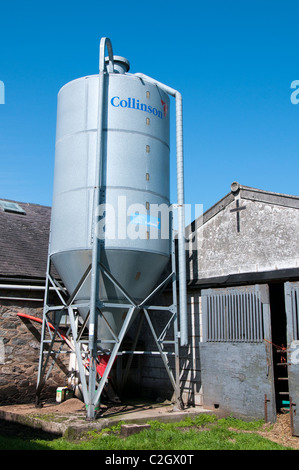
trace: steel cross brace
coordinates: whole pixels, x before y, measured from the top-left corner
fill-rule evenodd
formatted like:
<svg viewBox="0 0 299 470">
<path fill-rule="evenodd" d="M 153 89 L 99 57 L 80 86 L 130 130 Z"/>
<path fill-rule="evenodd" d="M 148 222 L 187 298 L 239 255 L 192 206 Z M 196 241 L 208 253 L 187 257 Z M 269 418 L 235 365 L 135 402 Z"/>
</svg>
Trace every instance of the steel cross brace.
<svg viewBox="0 0 299 470">
<path fill-rule="evenodd" d="M 182 403 L 180 395 L 179 378 L 179 369 L 178 346 L 177 339 L 178 335 L 177 326 L 177 313 L 175 303 L 168 307 L 164 306 L 147 306 L 149 300 L 172 279 L 175 287 L 175 272 L 170 273 L 153 291 L 138 306 L 124 290 L 115 279 L 103 265 L 100 265 L 102 271 L 128 299 L 132 305 L 129 310 L 112 352 L 98 389 L 94 396 L 92 406 L 96 407 L 101 395 L 105 382 L 108 377 L 122 341 L 129 325 L 132 317 L 136 309 L 143 310 L 151 331 L 167 372 L 175 393 L 177 406 L 182 409 Z M 176 380 L 174 377 L 169 365 L 167 358 L 167 354 L 163 351 L 164 339 L 172 321 L 174 321 L 174 341 L 169 341 L 168 344 L 175 344 L 175 353 L 176 359 L 175 363 L 176 371 Z M 159 337 L 157 335 L 149 315 L 148 310 L 167 310 L 171 312 L 171 316 Z M 122 308 L 119 304 L 111 304 L 103 303 L 104 306 L 110 306 Z M 134 348 L 136 347 L 137 337 L 134 343 Z M 174 299 L 176 302 L 176 297 L 174 294 Z"/>
<path fill-rule="evenodd" d="M 178 385 L 179 382 L 177 366 L 176 368 L 177 374 L 177 380 L 176 382 L 170 369 L 166 357 L 166 356 L 161 347 L 162 342 L 161 337 L 165 335 L 170 323 L 176 316 L 173 305 L 169 307 L 161 306 L 149 306 L 148 309 L 164 310 L 168 310 L 172 311 L 172 316 L 158 339 L 147 311 L 145 308 L 151 298 L 174 277 L 174 272 L 170 273 L 152 292 L 146 299 L 138 305 L 137 304 L 106 268 L 102 263 L 98 266 L 102 272 L 128 300 L 130 304 L 126 317 L 118 337 L 113 334 L 113 330 L 109 328 L 115 339 L 115 344 L 113 348 L 107 365 L 98 387 L 91 400 L 89 394 L 88 415 L 88 419 L 94 419 L 96 407 L 97 407 L 105 384 L 119 350 L 122 341 L 130 324 L 132 318 L 136 310 L 143 310 L 145 314 L 159 351 L 160 353 L 176 395 L 177 403 L 180 404 L 180 393 Z M 126 304 L 119 304 L 102 302 L 100 305 L 104 307 L 124 308 L 129 306 Z M 103 314 L 98 306 L 97 310 L 105 321 L 109 327 L 109 325 Z M 175 354 L 178 355 L 178 348 L 176 348 Z M 175 328 L 175 332 L 177 333 L 177 328 Z M 178 365 L 178 361 L 176 361 L 176 366 Z"/>
<path fill-rule="evenodd" d="M 168 364 L 167 355 L 163 350 L 163 339 L 173 319 L 175 323 L 175 338 L 177 338 L 176 308 L 172 305 L 168 307 L 162 306 L 152 306 L 148 304 L 151 298 L 166 285 L 169 281 L 174 280 L 175 275 L 172 271 L 146 299 L 138 305 L 105 267 L 101 263 L 99 266 L 100 270 L 128 300 L 128 304 L 118 304 L 106 302 L 97 302 L 97 311 L 106 323 L 114 338 L 115 344 L 113 348 L 106 369 L 96 389 L 96 356 L 90 356 L 88 361 L 81 356 L 88 355 L 88 350 L 82 351 L 80 341 L 82 332 L 84 328 L 88 323 L 88 315 L 82 325 L 80 333 L 76 319 L 75 309 L 84 304 L 73 305 L 81 288 L 90 274 L 91 270 L 91 264 L 87 269 L 74 290 L 66 301 L 61 294 L 61 287 L 57 280 L 53 279 L 48 270 L 46 281 L 46 288 L 43 319 L 40 359 L 37 390 L 36 393 L 36 404 L 38 402 L 41 389 L 45 382 L 43 379 L 49 358 L 53 352 L 52 348 L 56 338 L 61 317 L 64 311 L 68 313 L 69 317 L 74 344 L 67 342 L 70 349 L 75 352 L 78 364 L 80 380 L 82 388 L 83 397 L 87 407 L 87 418 L 94 419 L 96 410 L 104 387 L 122 342 L 132 318 L 136 310 L 145 312 L 144 313 L 174 390 L 178 405 L 180 402 L 178 356 L 178 346 L 176 340 L 172 341 L 175 345 L 176 367 L 176 381 Z M 128 311 L 120 332 L 118 337 L 113 331 L 107 320 L 101 311 L 101 307 L 127 308 Z M 172 313 L 171 317 L 158 338 L 155 331 L 148 312 L 150 310 L 167 310 Z M 43 347 L 45 343 L 45 337 L 46 327 L 50 333 L 48 313 L 52 311 L 58 311 L 58 321 L 53 334 L 51 344 L 45 362 L 43 362 Z M 48 305 L 48 293 L 49 283 L 52 285 L 61 302 L 62 305 L 52 307 Z M 89 384 L 87 384 L 86 375 L 86 368 L 89 367 Z M 55 363 L 55 357 L 52 364 L 46 376 L 47 379 Z M 99 340 L 96 337 L 96 344 L 94 350 L 97 352 L 99 348 L 98 345 Z M 94 392 L 90 391 L 90 386 L 94 387 Z"/>
</svg>

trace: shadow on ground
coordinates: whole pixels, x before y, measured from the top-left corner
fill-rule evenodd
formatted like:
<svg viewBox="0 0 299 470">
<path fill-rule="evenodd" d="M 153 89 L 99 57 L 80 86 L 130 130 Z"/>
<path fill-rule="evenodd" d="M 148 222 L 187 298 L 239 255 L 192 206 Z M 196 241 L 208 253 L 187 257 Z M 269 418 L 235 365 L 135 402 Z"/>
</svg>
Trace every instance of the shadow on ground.
<svg viewBox="0 0 299 470">
<path fill-rule="evenodd" d="M 43 431 L 42 429 L 38 429 L 18 423 L 10 422 L 0 419 L 0 450 L 21 450 L 25 449 L 44 450 L 48 449 L 47 447 L 39 443 L 31 441 L 37 440 L 50 441 L 58 438 L 57 434 L 52 433 Z"/>
</svg>

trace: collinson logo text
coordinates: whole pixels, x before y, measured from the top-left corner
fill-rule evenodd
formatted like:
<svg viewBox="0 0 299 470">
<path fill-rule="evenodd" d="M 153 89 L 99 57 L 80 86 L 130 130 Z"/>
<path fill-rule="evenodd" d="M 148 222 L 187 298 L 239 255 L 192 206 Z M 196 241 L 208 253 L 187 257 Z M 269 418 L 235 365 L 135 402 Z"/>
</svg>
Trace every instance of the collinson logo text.
<svg viewBox="0 0 299 470">
<path fill-rule="evenodd" d="M 153 115 L 161 119 L 162 119 L 167 116 L 167 107 L 165 103 L 163 102 L 162 104 L 163 108 L 163 112 L 155 107 L 142 103 L 137 99 L 133 97 L 129 97 L 125 99 L 122 99 L 118 96 L 114 96 L 111 100 L 111 105 L 114 107 L 128 108 L 130 109 L 142 111 Z"/>
</svg>

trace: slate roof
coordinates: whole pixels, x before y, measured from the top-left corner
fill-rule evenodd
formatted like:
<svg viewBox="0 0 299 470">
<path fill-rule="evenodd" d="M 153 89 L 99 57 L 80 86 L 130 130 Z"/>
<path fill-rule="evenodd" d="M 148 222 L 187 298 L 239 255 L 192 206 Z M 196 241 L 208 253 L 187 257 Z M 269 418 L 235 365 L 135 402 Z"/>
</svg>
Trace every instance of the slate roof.
<svg viewBox="0 0 299 470">
<path fill-rule="evenodd" d="M 2 199 L 4 201 L 16 203 L 24 210 L 26 214 L 7 212 L 2 209 L 0 204 L 0 277 L 9 276 L 32 278 L 45 278 L 47 263 L 48 246 L 51 211 L 51 207 Z"/>
</svg>

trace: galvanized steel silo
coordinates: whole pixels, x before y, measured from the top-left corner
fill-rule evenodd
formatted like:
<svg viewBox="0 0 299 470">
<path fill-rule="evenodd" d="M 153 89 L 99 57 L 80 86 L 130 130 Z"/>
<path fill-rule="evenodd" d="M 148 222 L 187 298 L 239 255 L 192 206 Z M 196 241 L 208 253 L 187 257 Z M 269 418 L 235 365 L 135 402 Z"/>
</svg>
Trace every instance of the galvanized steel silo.
<svg viewBox="0 0 299 470">
<path fill-rule="evenodd" d="M 88 419 L 94 419 L 101 394 L 126 333 L 135 316 L 140 312 L 140 320 L 145 317 L 150 328 L 174 390 L 178 406 L 180 406 L 179 360 L 178 337 L 182 346 L 188 343 L 186 284 L 183 154 L 182 97 L 178 91 L 143 74 L 128 74 L 129 64 L 126 59 L 113 55 L 111 41 L 102 37 L 100 45 L 99 74 L 80 78 L 65 85 L 59 92 L 58 101 L 54 186 L 48 262 L 47 268 L 36 401 L 38 405 L 44 378 L 49 375 L 55 361 L 49 367 L 49 360 L 52 354 L 57 357 L 53 347 L 62 317 L 66 312 L 70 323 L 69 333 L 72 343 L 64 336 L 60 338 L 75 353 Z M 177 238 L 179 274 L 177 278 L 173 232 L 169 218 L 169 95 L 176 99 L 176 146 L 178 234 Z M 172 304 L 166 306 L 153 303 L 153 296 L 170 282 L 172 283 Z M 149 310 L 165 313 L 163 332 L 157 336 L 149 314 Z M 175 379 L 162 348 L 166 343 L 174 347 L 175 365 Z M 64 292 L 55 274 L 50 271 L 53 264 L 68 292 Z M 173 327 L 173 341 L 164 339 L 171 323 Z M 50 286 L 56 292 L 58 304 L 53 304 L 50 297 Z M 177 284 L 179 279 L 179 298 L 180 328 L 178 331 Z M 171 272 L 161 276 L 171 255 Z M 104 355 L 106 365 L 103 371 L 97 368 Z M 134 353 L 139 332 L 134 339 L 131 352 Z M 105 65 L 105 50 L 107 46 L 109 56 Z M 50 344 L 46 334 L 47 330 L 51 337 Z"/>
<path fill-rule="evenodd" d="M 169 260 L 170 252 L 170 239 L 161 233 L 161 213 L 152 216 L 151 207 L 169 207 L 169 97 L 163 89 L 147 80 L 128 73 L 129 64 L 126 59 L 114 56 L 114 70 L 107 74 L 104 91 L 106 98 L 104 103 L 101 166 L 99 167 L 97 147 L 98 131 L 99 75 L 82 77 L 67 84 L 59 91 L 58 102 L 54 185 L 49 255 L 56 269 L 69 292 L 73 291 L 91 262 L 94 233 L 93 215 L 96 210 L 103 219 L 98 222 L 98 234 L 101 239 L 100 260 L 123 288 L 138 304 L 153 290 Z M 98 294 L 101 301 L 124 302 L 125 298 L 108 279 L 100 276 Z M 103 313 L 116 334 L 120 330 L 123 320 L 123 311 L 111 308 Z M 111 348 L 112 335 L 104 321 L 98 320 L 98 338 L 102 343 L 102 347 Z M 86 281 L 76 299 L 79 304 L 90 298 L 91 283 Z M 103 176 L 99 189 L 100 200 L 96 195 L 100 170 Z M 80 307 L 79 311 L 84 320 L 89 309 Z"/>
</svg>

